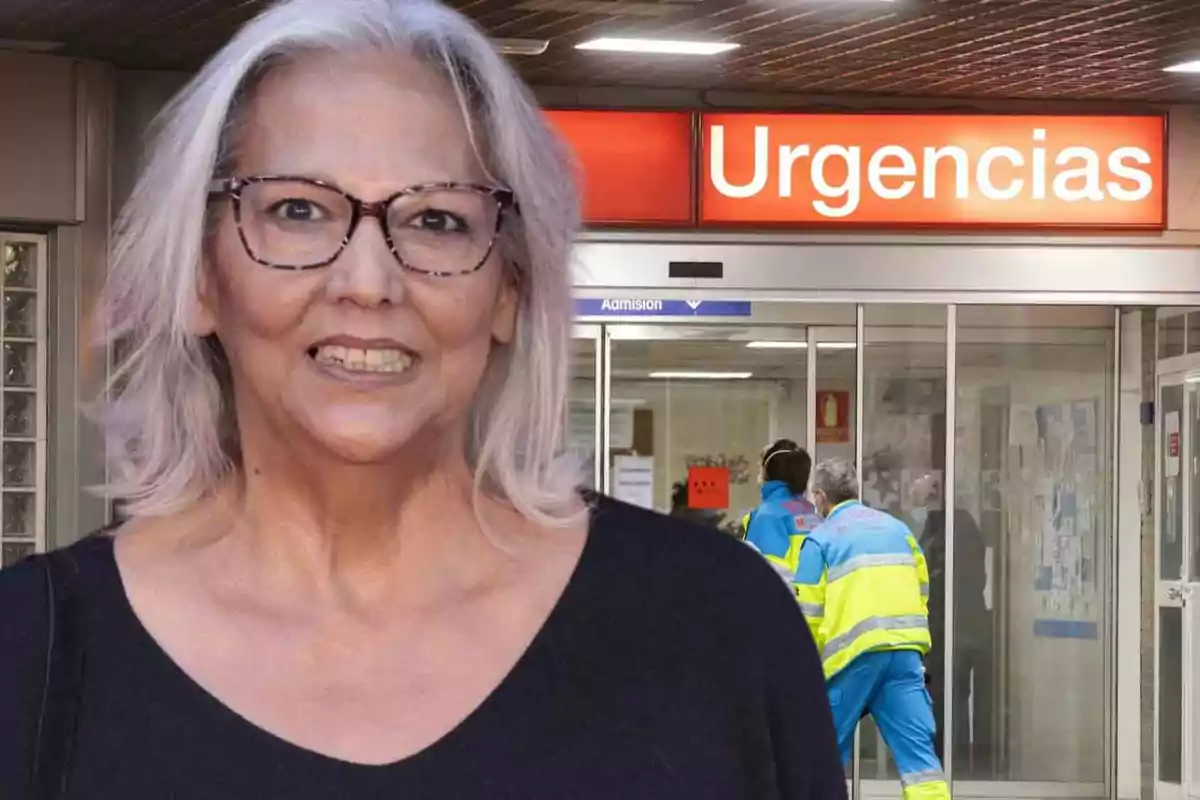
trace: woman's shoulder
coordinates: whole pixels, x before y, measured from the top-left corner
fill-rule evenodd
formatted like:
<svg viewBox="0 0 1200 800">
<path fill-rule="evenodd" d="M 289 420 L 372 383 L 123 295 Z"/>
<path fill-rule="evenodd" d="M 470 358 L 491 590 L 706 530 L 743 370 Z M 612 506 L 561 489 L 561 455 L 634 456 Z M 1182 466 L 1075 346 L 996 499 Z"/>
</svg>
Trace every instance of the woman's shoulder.
<svg viewBox="0 0 1200 800">
<path fill-rule="evenodd" d="M 12 656 L 21 654 L 32 648 L 41 653 L 45 649 L 52 597 L 64 597 L 66 592 L 78 591 L 95 579 L 102 561 L 111 551 L 111 540 L 102 534 L 93 534 L 76 543 L 47 554 L 34 555 L 0 571 L 0 677 L 5 664 L 12 664 Z"/>
<path fill-rule="evenodd" d="M 634 506 L 606 497 L 596 497 L 593 501 L 591 534 L 605 560 L 625 577 L 617 588 L 623 592 L 686 593 L 697 605 L 709 600 L 724 609 L 743 610 L 767 602 L 777 602 L 779 594 L 790 601 L 790 596 L 776 574 L 757 551 L 747 543 L 717 529 Z"/>
<path fill-rule="evenodd" d="M 0 727 L 0 797 L 23 796 L 25 771 L 30 758 L 31 732 L 37 718 L 47 677 L 47 658 L 52 636 L 51 609 L 70 594 L 81 590 L 94 579 L 109 542 L 98 537 L 89 538 L 51 554 L 32 556 L 0 571 L 0 719 L 6 721 Z"/>
</svg>

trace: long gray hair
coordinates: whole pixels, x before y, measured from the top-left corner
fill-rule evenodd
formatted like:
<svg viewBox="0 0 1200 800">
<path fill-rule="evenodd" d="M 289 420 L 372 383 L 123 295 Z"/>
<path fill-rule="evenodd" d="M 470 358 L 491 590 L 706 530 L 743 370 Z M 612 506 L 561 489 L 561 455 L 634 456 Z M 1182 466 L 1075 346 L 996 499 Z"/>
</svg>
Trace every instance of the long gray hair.
<svg viewBox="0 0 1200 800">
<path fill-rule="evenodd" d="M 109 273 L 98 316 L 107 344 L 117 347 L 119 360 L 98 412 L 108 443 L 110 482 L 104 489 L 132 515 L 163 515 L 205 494 L 239 466 L 237 431 L 221 349 L 189 332 L 205 238 L 208 185 L 217 170 L 231 160 L 231 132 L 246 95 L 277 60 L 315 50 L 396 49 L 413 55 L 446 75 L 462 109 L 476 149 L 492 177 L 515 191 L 521 214 L 507 223 L 500 250 L 520 280 L 521 300 L 516 340 L 494 350 L 474 403 L 468 458 L 475 472 L 477 488 L 508 503 L 527 518 L 549 526 L 577 520 L 580 508 L 575 492 L 580 470 L 560 450 L 565 414 L 571 316 L 569 257 L 578 222 L 578 204 L 567 157 L 524 85 L 478 29 L 461 15 L 431 0 L 287 0 L 265 11 L 224 47 L 162 112 L 143 172 L 118 221 Z"/>
</svg>

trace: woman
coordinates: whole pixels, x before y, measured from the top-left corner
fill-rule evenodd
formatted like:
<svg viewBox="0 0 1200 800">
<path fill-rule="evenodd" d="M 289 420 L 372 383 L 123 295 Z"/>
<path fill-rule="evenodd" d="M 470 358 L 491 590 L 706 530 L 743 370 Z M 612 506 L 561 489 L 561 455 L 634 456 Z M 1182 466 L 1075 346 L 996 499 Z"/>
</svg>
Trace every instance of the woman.
<svg viewBox="0 0 1200 800">
<path fill-rule="evenodd" d="M 168 109 L 144 174 L 122 218 L 104 305 L 111 340 L 131 345 L 103 414 L 115 478 L 109 489 L 129 515 L 114 535 L 93 537 L 53 558 L 70 585 L 48 584 L 37 559 L 0 576 L 0 608 L 17 608 L 0 632 L 0 796 L 92 798 L 666 798 L 829 798 L 844 792 L 817 655 L 794 603 L 766 579 L 759 561 L 723 536 L 576 491 L 579 471 L 559 457 L 567 387 L 570 252 L 577 206 L 561 151 L 523 87 L 481 34 L 457 14 L 426 0 L 292 0 L 262 14 L 217 55 Z M 49 631 L 51 607 L 72 624 Z"/>
<path fill-rule="evenodd" d="M 793 587 L 804 537 L 821 522 L 816 507 L 805 497 L 813 464 L 810 455 L 794 441 L 782 438 L 762 450 L 760 465 L 761 505 L 745 517 L 746 541 L 762 553 L 789 586 Z"/>
</svg>

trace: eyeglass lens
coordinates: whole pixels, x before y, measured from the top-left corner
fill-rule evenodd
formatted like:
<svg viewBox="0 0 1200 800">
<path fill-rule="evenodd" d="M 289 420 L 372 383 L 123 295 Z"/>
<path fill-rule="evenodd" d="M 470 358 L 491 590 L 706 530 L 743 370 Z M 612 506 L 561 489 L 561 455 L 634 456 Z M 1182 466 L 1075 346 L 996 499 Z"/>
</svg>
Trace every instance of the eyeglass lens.
<svg viewBox="0 0 1200 800">
<path fill-rule="evenodd" d="M 352 201 L 336 189 L 302 181 L 265 181 L 248 183 L 240 189 L 240 224 L 247 248 L 255 259 L 280 267 L 301 268 L 329 263 L 338 253 L 350 232 L 354 214 Z M 492 195 L 466 188 L 440 188 L 419 191 L 397 197 L 387 209 L 387 229 L 398 259 L 409 269 L 427 273 L 455 274 L 473 272 L 487 256 L 496 235 L 500 206 Z"/>
</svg>

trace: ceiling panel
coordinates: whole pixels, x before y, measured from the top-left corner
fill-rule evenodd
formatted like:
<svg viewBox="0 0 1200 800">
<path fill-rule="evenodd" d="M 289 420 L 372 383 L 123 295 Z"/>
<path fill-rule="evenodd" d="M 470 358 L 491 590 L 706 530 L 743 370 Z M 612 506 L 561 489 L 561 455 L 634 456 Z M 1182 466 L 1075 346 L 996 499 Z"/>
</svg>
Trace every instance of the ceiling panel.
<svg viewBox="0 0 1200 800">
<path fill-rule="evenodd" d="M 747 0 L 459 0 L 454 3 L 496 37 L 550 39 L 545 55 L 516 59 L 525 77 L 537 85 L 628 86 L 842 94 L 853 93 L 916 96 L 1048 99 L 1052 98 L 1200 101 L 1200 77 L 1163 74 L 1161 67 L 1185 58 L 1200 58 L 1200 0 Z M 62 53 L 108 60 L 126 68 L 191 69 L 266 3 L 256 0 L 5 0 L 0 3 L 0 39 L 63 43 Z M 589 37 L 621 34 L 677 38 L 698 37 L 735 41 L 743 47 L 719 58 L 637 56 L 575 51 L 573 45 Z"/>
</svg>

